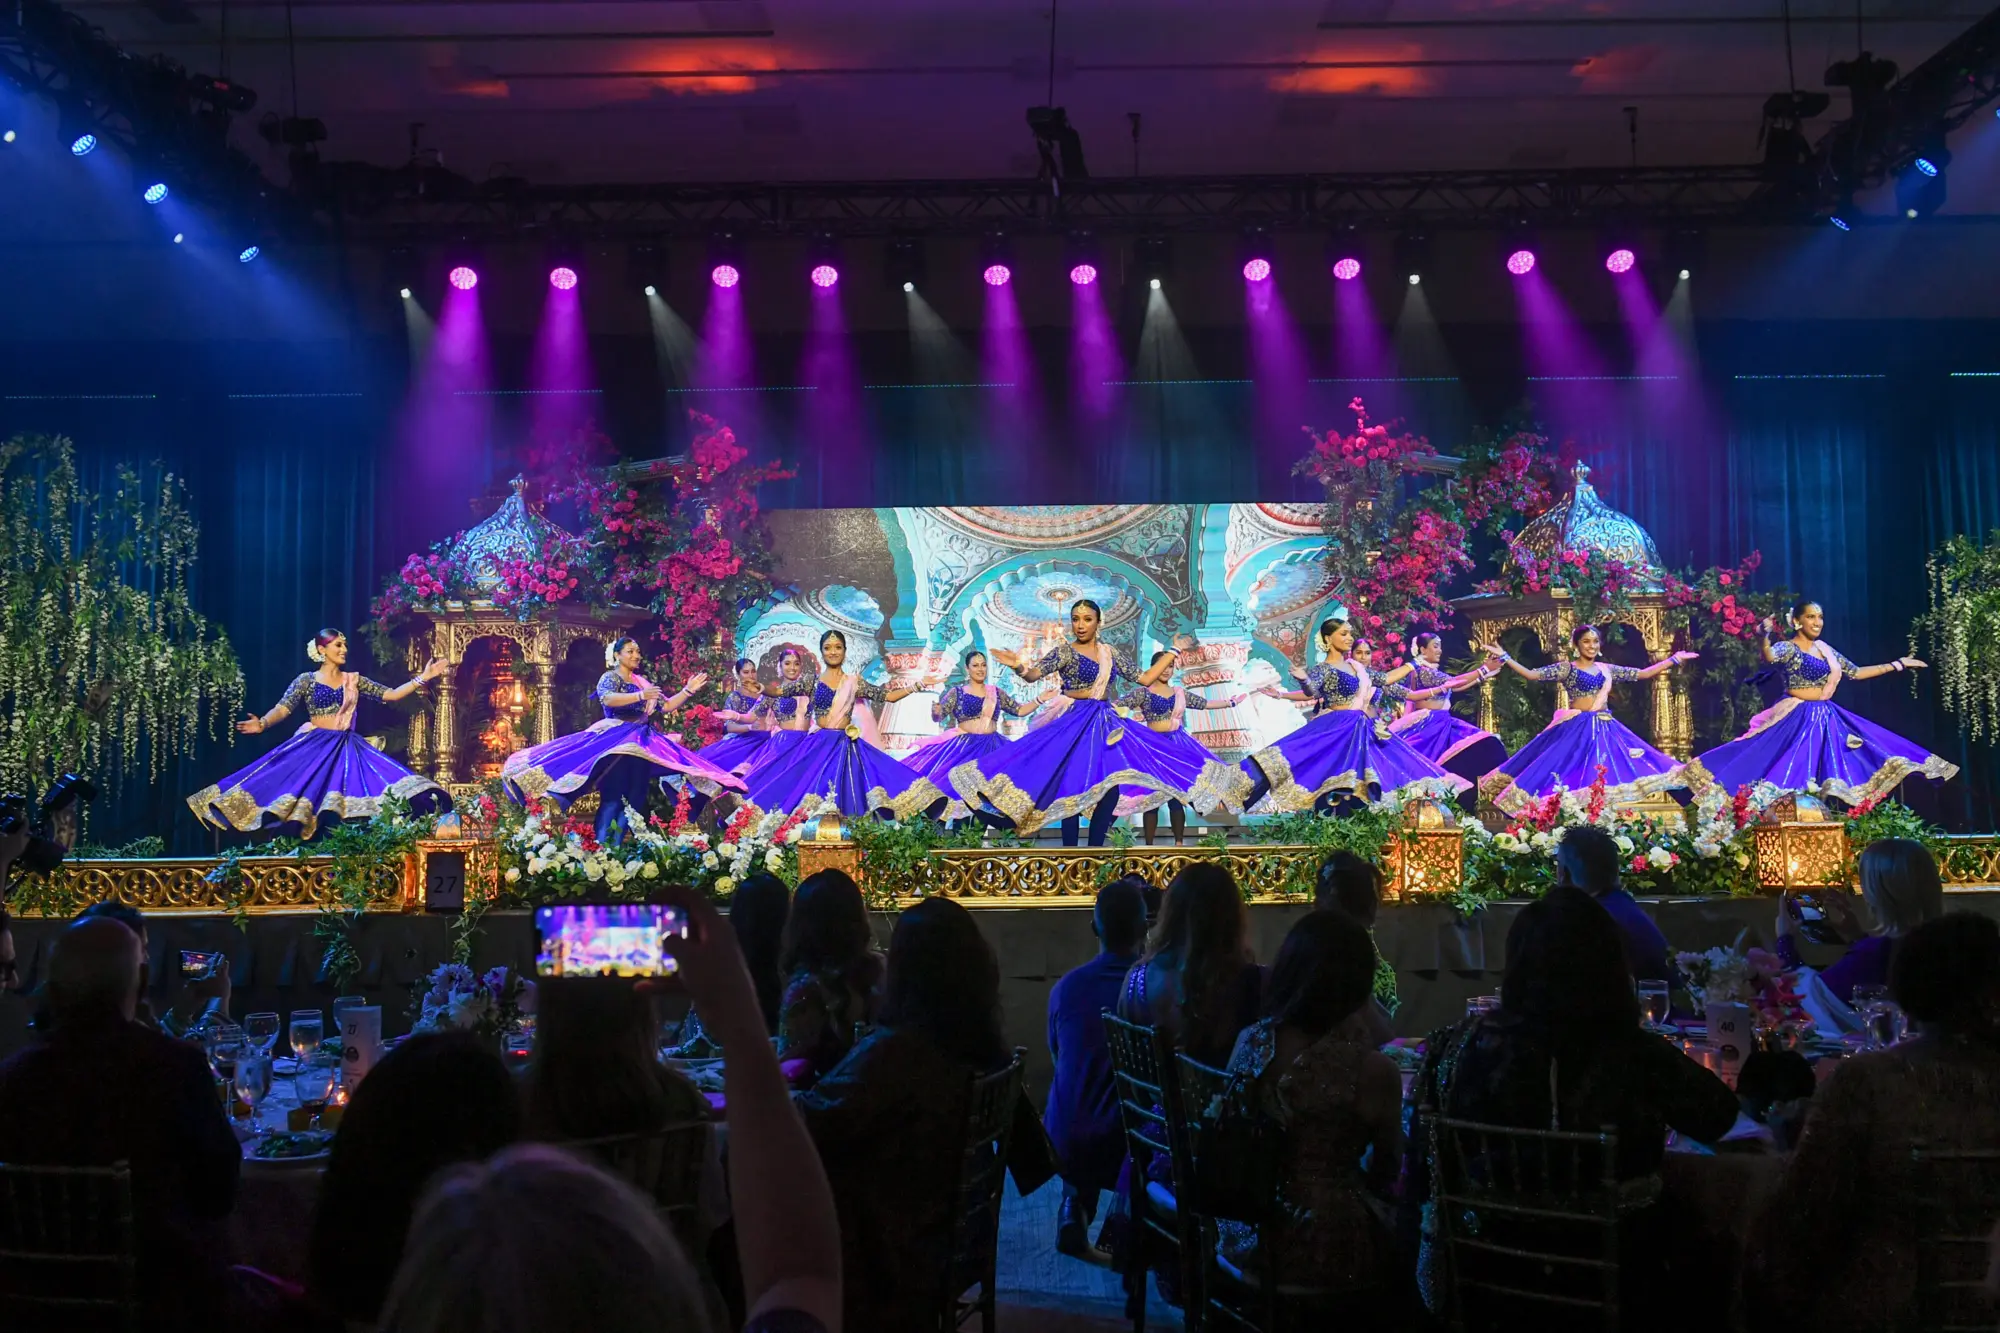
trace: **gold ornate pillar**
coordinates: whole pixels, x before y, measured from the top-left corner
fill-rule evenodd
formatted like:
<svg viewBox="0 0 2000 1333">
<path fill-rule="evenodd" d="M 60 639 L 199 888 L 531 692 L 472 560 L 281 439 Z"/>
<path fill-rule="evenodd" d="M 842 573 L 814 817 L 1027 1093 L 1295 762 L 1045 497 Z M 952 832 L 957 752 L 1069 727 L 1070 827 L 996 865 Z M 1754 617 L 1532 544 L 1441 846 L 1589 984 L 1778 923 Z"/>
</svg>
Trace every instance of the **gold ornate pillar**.
<svg viewBox="0 0 2000 1333">
<path fill-rule="evenodd" d="M 458 753 L 459 746 L 456 723 L 456 662 L 451 662 L 449 671 L 439 679 L 436 704 L 436 743 L 434 779 L 447 784 L 456 781 Z"/>
<path fill-rule="evenodd" d="M 534 696 L 532 731 L 532 744 L 543 744 L 553 739 L 555 733 L 554 700 L 555 668 L 550 663 L 528 663 L 527 671 Z"/>
</svg>

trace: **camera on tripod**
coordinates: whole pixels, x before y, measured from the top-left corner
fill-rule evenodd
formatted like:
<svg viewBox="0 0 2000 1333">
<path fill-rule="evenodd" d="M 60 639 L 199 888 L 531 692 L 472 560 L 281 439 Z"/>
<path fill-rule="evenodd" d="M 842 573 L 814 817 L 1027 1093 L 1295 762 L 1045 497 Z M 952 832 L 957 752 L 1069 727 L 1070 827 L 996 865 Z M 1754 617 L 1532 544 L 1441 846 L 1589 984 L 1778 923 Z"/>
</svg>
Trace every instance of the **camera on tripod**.
<svg viewBox="0 0 2000 1333">
<path fill-rule="evenodd" d="M 42 801 L 39 812 L 31 819 L 32 801 L 21 793 L 0 794 L 0 837 L 28 832 L 27 844 L 16 858 L 13 866 L 24 873 L 47 873 L 60 865 L 75 842 L 79 804 L 94 800 L 98 792 L 90 781 L 74 773 L 64 773 L 51 786 Z"/>
</svg>

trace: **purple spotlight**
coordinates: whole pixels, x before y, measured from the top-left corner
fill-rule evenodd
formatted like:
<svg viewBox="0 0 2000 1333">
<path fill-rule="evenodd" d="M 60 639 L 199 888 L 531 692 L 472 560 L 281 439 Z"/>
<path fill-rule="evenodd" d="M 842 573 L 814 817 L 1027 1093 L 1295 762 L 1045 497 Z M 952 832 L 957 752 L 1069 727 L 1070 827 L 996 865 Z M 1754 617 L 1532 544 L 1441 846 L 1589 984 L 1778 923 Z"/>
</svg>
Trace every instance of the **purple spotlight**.
<svg viewBox="0 0 2000 1333">
<path fill-rule="evenodd" d="M 1359 261 L 1351 257 L 1343 257 L 1335 262 L 1332 271 L 1336 279 L 1343 281 L 1351 281 L 1358 277 L 1361 270 L 1361 265 Z"/>
<path fill-rule="evenodd" d="M 1003 287 L 1011 281 L 1011 270 L 1006 264 L 994 263 L 984 269 L 983 278 L 986 284 L 993 287 Z"/>
<path fill-rule="evenodd" d="M 738 269 L 732 265 L 725 263 L 716 265 L 711 272 L 711 281 L 716 286 L 724 288 L 731 288 L 737 285 L 741 279 L 741 275 Z"/>
<path fill-rule="evenodd" d="M 1635 267 L 1636 257 L 1632 249 L 1620 248 L 1611 252 L 1605 259 L 1605 269 L 1614 274 L 1623 274 Z"/>
<path fill-rule="evenodd" d="M 809 278 L 814 286 L 824 289 L 834 287 L 839 280 L 838 270 L 832 264 L 819 264 L 810 271 Z M 715 279 L 719 285 L 730 285 L 719 278 Z"/>
<path fill-rule="evenodd" d="M 1079 263 L 1070 270 L 1069 280 L 1078 287 L 1092 285 L 1098 278 L 1098 271 L 1094 265 L 1087 263 Z"/>
<path fill-rule="evenodd" d="M 1517 277 L 1526 275 L 1534 269 L 1536 262 L 1536 257 L 1533 251 L 1523 248 L 1515 251 L 1509 255 L 1506 261 L 1506 267 L 1509 273 Z"/>
<path fill-rule="evenodd" d="M 1266 281 L 1271 276 L 1272 266 L 1268 260 L 1261 257 L 1249 259 L 1243 266 L 1242 272 L 1245 279 L 1253 283 Z"/>
<path fill-rule="evenodd" d="M 574 270 L 566 266 L 558 266 L 550 271 L 549 280 L 552 286 L 559 290 L 566 291 L 574 289 L 578 283 L 578 276 Z"/>
<path fill-rule="evenodd" d="M 451 286 L 459 290 L 468 291 L 476 287 L 478 280 L 477 272 L 470 267 L 461 265 L 452 269 L 447 276 Z"/>
</svg>

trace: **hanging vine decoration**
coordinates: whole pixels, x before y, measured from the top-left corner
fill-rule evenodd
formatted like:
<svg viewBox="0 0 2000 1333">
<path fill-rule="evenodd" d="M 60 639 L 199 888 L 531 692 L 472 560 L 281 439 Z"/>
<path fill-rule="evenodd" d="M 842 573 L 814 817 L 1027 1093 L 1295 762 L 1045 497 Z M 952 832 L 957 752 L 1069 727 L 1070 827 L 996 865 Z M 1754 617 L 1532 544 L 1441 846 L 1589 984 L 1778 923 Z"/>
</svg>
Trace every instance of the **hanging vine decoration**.
<svg viewBox="0 0 2000 1333">
<path fill-rule="evenodd" d="M 2000 736 L 2000 530 L 1995 530 L 1983 544 L 1963 534 L 1948 539 L 1926 558 L 1930 595 L 1929 611 L 1912 621 L 1911 646 L 1932 664 L 1940 699 L 1945 708 L 1958 717 L 1974 741 L 1990 741 Z"/>
<path fill-rule="evenodd" d="M 0 443 L 0 727 L 0 790 L 43 789 L 64 770 L 84 771 L 111 781 L 139 773 L 156 782 L 205 735 L 221 737 L 245 698 L 242 672 L 226 635 L 193 609 L 187 579 L 198 552 L 198 534 L 179 477 L 165 469 L 119 466 L 108 489 L 87 489 L 79 483 L 71 442 L 64 437 L 24 436 Z"/>
</svg>

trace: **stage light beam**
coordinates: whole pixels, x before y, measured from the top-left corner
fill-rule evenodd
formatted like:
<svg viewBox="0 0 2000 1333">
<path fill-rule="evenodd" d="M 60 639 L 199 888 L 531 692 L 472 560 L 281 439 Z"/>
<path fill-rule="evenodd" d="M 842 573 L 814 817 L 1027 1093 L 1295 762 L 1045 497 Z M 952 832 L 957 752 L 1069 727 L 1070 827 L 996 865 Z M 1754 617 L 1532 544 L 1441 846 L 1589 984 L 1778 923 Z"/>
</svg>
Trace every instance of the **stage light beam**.
<svg viewBox="0 0 2000 1333">
<path fill-rule="evenodd" d="M 833 288 L 838 282 L 840 277 L 838 269 L 833 264 L 823 263 L 812 268 L 809 275 L 810 280 L 814 286 L 823 289 Z"/>
<path fill-rule="evenodd" d="M 0 134 L 0 141 L 10 145 L 17 141 L 17 130 L 9 129 Z"/>
<path fill-rule="evenodd" d="M 240 264 L 247 264 L 258 256 L 264 253 L 264 247 L 260 245 L 246 245 L 240 250 L 236 252 L 236 262 Z"/>
<path fill-rule="evenodd" d="M 1536 263 L 1536 256 L 1532 250 L 1523 248 L 1514 250 L 1506 259 L 1507 272 L 1517 277 L 1523 277 L 1534 270 Z"/>
<path fill-rule="evenodd" d="M 567 266 L 558 266 L 549 272 L 549 281 L 552 287 L 562 291 L 571 291 L 578 285 L 579 278 L 575 270 Z"/>
<path fill-rule="evenodd" d="M 98 139 L 93 133 L 83 133 L 72 140 L 70 150 L 74 156 L 81 157 L 86 156 L 98 147 Z"/>
<path fill-rule="evenodd" d="M 1622 274 L 1630 271 L 1636 265 L 1636 256 L 1632 250 L 1622 247 L 1612 251 L 1604 260 L 1606 271 L 1615 274 Z"/>
<path fill-rule="evenodd" d="M 1271 275 L 1272 267 L 1269 260 L 1261 257 L 1253 257 L 1243 265 L 1242 273 L 1246 281 L 1256 283 L 1268 280 Z"/>
<path fill-rule="evenodd" d="M 413 294 L 412 289 L 406 286 L 399 289 L 399 295 L 402 300 L 410 300 Z"/>
<path fill-rule="evenodd" d="M 1076 287 L 1088 286 L 1096 282 L 1099 275 L 1096 267 L 1088 263 L 1079 263 L 1072 267 L 1069 273 L 1069 279 Z"/>
<path fill-rule="evenodd" d="M 999 287 L 1007 285 L 1011 280 L 1011 270 L 1007 265 L 999 263 L 987 265 L 982 274 L 984 282 L 990 287 Z"/>
<path fill-rule="evenodd" d="M 169 196 L 169 187 L 164 183 L 154 183 L 144 191 L 143 198 L 146 203 L 156 205 L 164 201 Z"/>
</svg>

